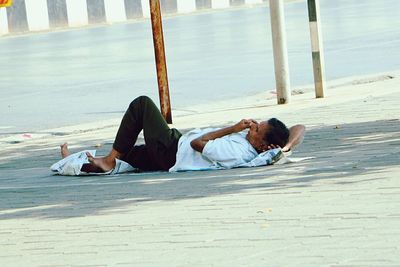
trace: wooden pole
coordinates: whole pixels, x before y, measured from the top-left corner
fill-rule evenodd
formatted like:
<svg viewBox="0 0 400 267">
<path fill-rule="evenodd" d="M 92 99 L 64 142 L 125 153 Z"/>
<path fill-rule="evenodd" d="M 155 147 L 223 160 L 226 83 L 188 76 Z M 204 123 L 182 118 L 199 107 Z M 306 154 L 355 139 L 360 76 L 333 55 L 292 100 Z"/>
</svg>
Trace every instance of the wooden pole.
<svg viewBox="0 0 400 267">
<path fill-rule="evenodd" d="M 172 124 L 172 118 L 170 100 L 168 82 L 166 61 L 164 43 L 162 25 L 162 20 L 160 8 L 160 0 L 149 0 L 153 37 L 157 75 L 161 112 L 167 123 Z"/>
<path fill-rule="evenodd" d="M 271 25 L 273 46 L 274 62 L 276 84 L 277 98 L 277 104 L 284 104 L 289 103 L 290 97 L 290 84 L 288 63 L 287 52 L 287 46 L 285 28 L 284 9 L 283 4 L 283 0 L 270 0 L 270 7 Z"/>
<path fill-rule="evenodd" d="M 323 47 L 321 31 L 320 16 L 319 0 L 308 0 L 308 5 L 309 23 L 311 40 L 313 69 L 315 89 L 316 98 L 324 98 L 325 77 L 324 79 L 325 73 L 324 64 Z"/>
</svg>

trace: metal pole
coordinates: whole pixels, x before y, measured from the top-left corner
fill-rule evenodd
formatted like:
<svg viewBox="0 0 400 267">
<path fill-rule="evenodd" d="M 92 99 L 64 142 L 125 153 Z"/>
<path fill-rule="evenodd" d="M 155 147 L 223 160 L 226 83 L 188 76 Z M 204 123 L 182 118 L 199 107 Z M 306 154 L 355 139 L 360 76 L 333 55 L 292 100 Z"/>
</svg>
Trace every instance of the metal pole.
<svg viewBox="0 0 400 267">
<path fill-rule="evenodd" d="M 313 71 L 314 75 L 314 79 L 316 98 L 324 98 L 324 88 L 325 80 L 324 76 L 325 76 L 323 51 L 322 36 L 320 31 L 321 27 L 320 23 L 319 6 L 319 0 L 308 0 L 308 5 L 309 23 L 311 40 L 312 52 Z"/>
<path fill-rule="evenodd" d="M 273 45 L 274 63 L 276 84 L 277 98 L 277 104 L 284 104 L 289 103 L 290 97 L 290 85 L 287 52 L 286 35 L 285 30 L 284 9 L 282 0 L 270 0 L 270 11 L 271 21 L 272 37 Z"/>
<path fill-rule="evenodd" d="M 156 64 L 158 85 L 159 89 L 159 94 L 161 110 L 162 115 L 166 119 L 167 123 L 172 123 L 172 118 L 170 100 L 168 83 L 166 62 L 164 44 L 162 25 L 162 21 L 160 8 L 160 4 L 159 0 L 149 0 L 150 6 L 150 10 L 152 26 L 154 48 Z"/>
</svg>

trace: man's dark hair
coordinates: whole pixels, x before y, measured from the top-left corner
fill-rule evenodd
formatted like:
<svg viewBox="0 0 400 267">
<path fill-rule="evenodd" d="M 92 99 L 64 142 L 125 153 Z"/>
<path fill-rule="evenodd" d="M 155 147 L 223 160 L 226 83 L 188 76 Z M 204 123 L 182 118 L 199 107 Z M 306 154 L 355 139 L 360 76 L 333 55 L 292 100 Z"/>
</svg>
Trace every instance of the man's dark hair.
<svg viewBox="0 0 400 267">
<path fill-rule="evenodd" d="M 268 120 L 268 124 L 270 125 L 270 129 L 269 131 L 264 138 L 265 139 L 263 140 L 269 144 L 273 144 L 282 147 L 284 147 L 288 141 L 289 137 L 289 130 L 284 123 L 279 120 L 275 118 L 272 118 Z"/>
</svg>

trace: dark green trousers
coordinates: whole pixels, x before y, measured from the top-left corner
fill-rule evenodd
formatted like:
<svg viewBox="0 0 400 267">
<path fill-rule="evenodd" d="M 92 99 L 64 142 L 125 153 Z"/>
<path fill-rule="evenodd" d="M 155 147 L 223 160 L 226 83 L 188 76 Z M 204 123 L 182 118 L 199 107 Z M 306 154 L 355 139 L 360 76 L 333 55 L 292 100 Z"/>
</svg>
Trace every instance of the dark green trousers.
<svg viewBox="0 0 400 267">
<path fill-rule="evenodd" d="M 176 129 L 170 129 L 167 123 L 153 101 L 148 96 L 141 96 L 132 101 L 123 117 L 113 145 L 114 149 L 123 154 L 121 160 L 125 161 L 135 167 L 145 171 L 167 170 L 175 164 L 176 160 L 176 155 L 178 143 L 181 133 Z M 143 130 L 145 145 L 135 145 L 138 135 Z"/>
</svg>

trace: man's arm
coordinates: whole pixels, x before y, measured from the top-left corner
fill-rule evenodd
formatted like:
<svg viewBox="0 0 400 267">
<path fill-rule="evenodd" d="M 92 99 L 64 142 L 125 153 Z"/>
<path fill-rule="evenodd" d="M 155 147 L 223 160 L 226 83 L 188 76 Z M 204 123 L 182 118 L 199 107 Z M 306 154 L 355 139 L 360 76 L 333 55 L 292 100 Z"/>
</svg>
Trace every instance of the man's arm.
<svg viewBox="0 0 400 267">
<path fill-rule="evenodd" d="M 302 142 L 304 138 L 305 130 L 305 126 L 301 124 L 297 124 L 299 125 L 295 125 L 289 128 L 290 136 L 289 134 L 289 139 L 287 143 L 282 149 L 283 152 L 288 151 L 296 146 Z"/>
<path fill-rule="evenodd" d="M 249 128 L 251 123 L 257 123 L 253 120 L 249 119 L 244 119 L 234 125 L 227 127 L 214 131 L 207 133 L 191 141 L 191 147 L 195 150 L 199 152 L 202 152 L 204 148 L 208 141 L 216 139 L 230 134 L 239 132 L 245 129 Z"/>
</svg>

